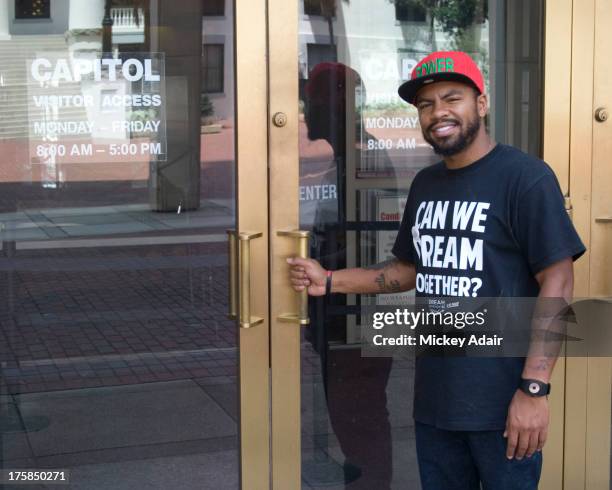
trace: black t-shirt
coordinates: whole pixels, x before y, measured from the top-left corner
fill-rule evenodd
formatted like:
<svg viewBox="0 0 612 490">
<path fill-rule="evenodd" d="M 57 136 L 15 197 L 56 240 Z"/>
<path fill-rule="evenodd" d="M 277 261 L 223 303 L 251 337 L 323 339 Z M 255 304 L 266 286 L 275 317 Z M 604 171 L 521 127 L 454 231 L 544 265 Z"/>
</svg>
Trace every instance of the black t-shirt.
<svg viewBox="0 0 612 490">
<path fill-rule="evenodd" d="M 469 166 L 453 170 L 440 162 L 419 172 L 413 181 L 397 238 L 392 251 L 397 258 L 415 264 L 417 274 L 416 297 L 535 297 L 540 290 L 534 275 L 553 263 L 568 257 L 576 259 L 584 253 L 585 249 L 564 208 L 564 200 L 554 173 L 546 163 L 509 146 L 498 144 L 492 151 Z M 418 357 L 416 362 L 414 417 L 417 421 L 450 430 L 502 430 L 505 426 L 508 406 L 519 383 L 525 358 Z"/>
</svg>

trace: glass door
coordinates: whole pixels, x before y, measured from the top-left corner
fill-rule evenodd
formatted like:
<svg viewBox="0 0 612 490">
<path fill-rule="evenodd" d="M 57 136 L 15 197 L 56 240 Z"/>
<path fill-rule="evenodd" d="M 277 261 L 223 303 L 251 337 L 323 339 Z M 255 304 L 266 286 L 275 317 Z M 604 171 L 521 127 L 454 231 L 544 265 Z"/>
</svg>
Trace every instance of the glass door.
<svg viewBox="0 0 612 490">
<path fill-rule="evenodd" d="M 366 357 L 362 354 L 361 325 L 369 321 L 363 311 L 368 307 L 402 304 L 411 294 L 351 295 L 309 299 L 307 308 L 299 294 L 290 297 L 285 257 L 308 253 L 326 268 L 367 267 L 388 259 L 415 173 L 439 160 L 423 137 L 415 109 L 398 98 L 397 89 L 425 55 L 434 50 L 463 50 L 471 55 L 483 71 L 491 108 L 486 124 L 493 139 L 549 161 L 567 191 L 568 149 L 554 144 L 563 134 L 570 107 L 560 104 L 553 108 L 543 97 L 544 79 L 570 81 L 557 64 L 544 64 L 544 46 L 550 46 L 550 60 L 566 56 L 570 44 L 553 46 L 553 38 L 545 38 L 545 23 L 550 36 L 565 24 L 571 9 L 541 2 L 487 1 L 443 4 L 403 1 L 293 1 L 269 0 L 270 116 L 283 115 L 283 125 L 270 125 L 271 332 L 273 488 L 420 489 L 412 414 L 415 358 Z M 554 411 L 542 488 L 560 488 L 563 462 L 563 391 L 552 396 Z M 292 240 L 277 231 L 296 230 L 309 233 L 308 249 L 299 249 L 299 235 Z M 304 327 L 289 323 L 282 316 L 289 311 L 310 322 Z M 563 386 L 563 366 L 556 372 L 556 385 Z M 561 86 L 551 84 L 551 94 Z"/>
<path fill-rule="evenodd" d="M 7 488 L 25 478 L 30 483 L 39 479 L 41 470 L 55 470 L 54 478 L 65 479 L 73 489 L 118 489 L 267 488 L 269 464 L 268 327 L 250 318 L 265 316 L 267 283 L 267 239 L 252 232 L 266 232 L 266 138 L 265 7 L 262 2 L 219 1 L 119 0 L 3 1 L 0 13 L 0 233 L 0 468 Z M 238 65 L 234 54 L 249 61 Z"/>
</svg>

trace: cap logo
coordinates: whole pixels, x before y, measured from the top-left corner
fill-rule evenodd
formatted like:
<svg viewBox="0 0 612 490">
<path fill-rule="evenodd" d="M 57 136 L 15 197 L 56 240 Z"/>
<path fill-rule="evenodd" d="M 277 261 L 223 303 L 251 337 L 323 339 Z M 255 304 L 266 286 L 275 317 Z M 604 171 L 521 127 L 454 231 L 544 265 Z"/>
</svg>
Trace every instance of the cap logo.
<svg viewBox="0 0 612 490">
<path fill-rule="evenodd" d="M 454 62 L 453 58 L 437 58 L 417 66 L 415 69 L 416 71 L 416 77 L 419 77 L 441 72 L 454 72 Z"/>
</svg>

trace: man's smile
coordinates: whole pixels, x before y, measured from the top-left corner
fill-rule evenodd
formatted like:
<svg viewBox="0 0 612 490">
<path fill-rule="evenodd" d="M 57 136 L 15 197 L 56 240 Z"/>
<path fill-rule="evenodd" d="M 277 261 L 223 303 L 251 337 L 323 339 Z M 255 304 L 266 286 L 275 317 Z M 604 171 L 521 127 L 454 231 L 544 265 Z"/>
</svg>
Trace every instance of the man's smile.
<svg viewBox="0 0 612 490">
<path fill-rule="evenodd" d="M 444 138 L 453 134 L 458 130 L 458 123 L 451 121 L 444 121 L 435 124 L 430 127 L 430 133 L 439 138 Z"/>
</svg>

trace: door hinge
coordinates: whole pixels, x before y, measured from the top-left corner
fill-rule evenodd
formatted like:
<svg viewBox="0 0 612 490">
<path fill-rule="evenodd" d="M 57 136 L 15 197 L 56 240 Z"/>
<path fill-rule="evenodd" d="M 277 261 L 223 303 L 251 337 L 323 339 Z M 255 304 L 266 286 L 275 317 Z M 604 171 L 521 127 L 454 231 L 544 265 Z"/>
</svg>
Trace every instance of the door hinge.
<svg viewBox="0 0 612 490">
<path fill-rule="evenodd" d="M 571 198 L 567 192 L 564 196 L 564 201 L 565 209 L 570 219 L 573 219 L 573 209 L 572 205 Z"/>
</svg>

